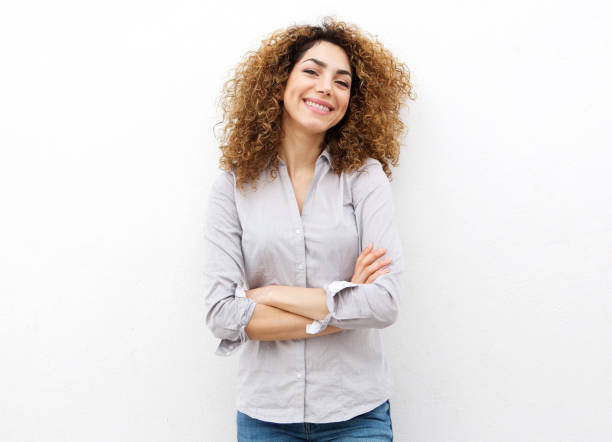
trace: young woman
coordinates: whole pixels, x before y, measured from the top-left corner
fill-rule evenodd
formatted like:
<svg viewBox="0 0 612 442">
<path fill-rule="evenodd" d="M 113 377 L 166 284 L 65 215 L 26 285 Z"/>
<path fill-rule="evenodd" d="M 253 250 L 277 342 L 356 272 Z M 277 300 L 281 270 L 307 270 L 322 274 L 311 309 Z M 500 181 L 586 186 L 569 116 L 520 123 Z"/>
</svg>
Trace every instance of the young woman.
<svg viewBox="0 0 612 442">
<path fill-rule="evenodd" d="M 398 166 L 399 139 L 404 128 L 398 113 L 406 98 L 413 98 L 408 69 L 376 40 L 355 26 L 326 18 L 321 26 L 293 26 L 269 36 L 257 51 L 247 54 L 224 87 L 221 103 L 224 114 L 220 164 L 223 171 L 214 183 L 209 198 L 206 233 L 206 323 L 220 340 L 216 354 L 229 355 L 242 346 L 237 384 L 237 429 L 239 441 L 348 440 L 363 438 L 372 441 L 393 440 L 389 401 L 393 383 L 379 330 L 396 322 L 403 283 L 403 257 L 399 234 L 395 224 L 389 165 Z"/>
</svg>

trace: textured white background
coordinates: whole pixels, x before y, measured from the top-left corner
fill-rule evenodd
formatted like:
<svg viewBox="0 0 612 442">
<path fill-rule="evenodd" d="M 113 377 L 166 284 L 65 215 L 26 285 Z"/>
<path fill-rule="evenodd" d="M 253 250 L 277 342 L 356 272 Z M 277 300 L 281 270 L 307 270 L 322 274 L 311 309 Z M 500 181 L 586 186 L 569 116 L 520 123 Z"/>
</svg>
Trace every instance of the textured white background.
<svg viewBox="0 0 612 442">
<path fill-rule="evenodd" d="M 202 230 L 208 189 L 217 173 L 218 151 L 212 128 L 219 115 L 214 103 L 231 67 L 267 34 L 293 22 L 312 22 L 329 13 L 373 33 L 411 68 L 418 99 L 404 114 L 409 130 L 392 186 L 407 260 L 408 282 L 399 322 L 383 332 L 397 385 L 391 403 L 396 440 L 415 442 L 608 442 L 612 431 L 612 199 L 610 115 L 612 66 L 609 2 L 599 1 L 424 1 L 396 4 L 389 1 L 230 2 L 176 1 L 25 1 L 0 5 L 0 399 L 0 439 L 4 442 L 112 441 L 117 442 L 230 441 L 235 439 L 234 379 L 238 358 L 214 357 L 215 340 L 203 323 Z"/>
</svg>

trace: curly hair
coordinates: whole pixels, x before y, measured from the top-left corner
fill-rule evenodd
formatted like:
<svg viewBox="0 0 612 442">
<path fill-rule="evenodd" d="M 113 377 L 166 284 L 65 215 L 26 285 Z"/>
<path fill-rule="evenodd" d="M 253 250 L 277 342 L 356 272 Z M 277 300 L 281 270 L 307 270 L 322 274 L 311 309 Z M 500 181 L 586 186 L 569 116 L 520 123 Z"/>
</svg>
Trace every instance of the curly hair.
<svg viewBox="0 0 612 442">
<path fill-rule="evenodd" d="M 242 190 L 243 185 L 251 181 L 253 189 L 262 170 L 269 165 L 272 179 L 278 175 L 278 150 L 282 136 L 283 94 L 290 72 L 306 51 L 321 40 L 336 44 L 346 52 L 353 72 L 349 103 L 345 116 L 338 124 L 327 131 L 323 141 L 333 158 L 332 168 L 336 174 L 358 170 L 370 156 L 380 162 L 387 176 L 391 179 L 390 163 L 396 168 L 399 157 L 399 139 L 406 127 L 399 118 L 400 108 L 407 98 L 414 99 L 409 69 L 394 57 L 378 40 L 354 26 L 325 16 L 321 26 L 295 25 L 283 30 L 276 31 L 263 40 L 258 50 L 248 52 L 234 70 L 231 78 L 224 83 L 219 103 L 223 113 L 221 134 L 219 138 L 222 155 L 219 161 L 222 170 L 235 172 L 237 187 Z"/>
</svg>

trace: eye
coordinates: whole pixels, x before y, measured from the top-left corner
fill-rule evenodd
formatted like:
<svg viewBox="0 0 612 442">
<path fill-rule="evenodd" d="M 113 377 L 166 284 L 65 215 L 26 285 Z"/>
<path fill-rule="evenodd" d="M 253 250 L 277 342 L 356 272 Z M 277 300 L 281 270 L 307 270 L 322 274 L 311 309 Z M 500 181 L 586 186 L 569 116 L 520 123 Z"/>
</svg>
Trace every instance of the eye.
<svg viewBox="0 0 612 442">
<path fill-rule="evenodd" d="M 348 88 L 348 86 L 349 86 L 347 82 L 342 81 L 338 81 L 336 82 L 344 87 Z"/>
<path fill-rule="evenodd" d="M 311 74 L 315 74 L 317 73 L 313 70 L 309 69 L 305 69 L 303 72 Z"/>
</svg>

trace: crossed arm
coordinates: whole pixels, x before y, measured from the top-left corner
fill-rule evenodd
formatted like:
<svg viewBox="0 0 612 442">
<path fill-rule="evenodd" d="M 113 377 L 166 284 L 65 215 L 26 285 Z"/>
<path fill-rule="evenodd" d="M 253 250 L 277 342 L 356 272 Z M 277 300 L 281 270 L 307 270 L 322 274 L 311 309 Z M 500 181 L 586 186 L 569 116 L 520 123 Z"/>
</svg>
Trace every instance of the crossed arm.
<svg viewBox="0 0 612 442">
<path fill-rule="evenodd" d="M 329 325 L 322 331 L 316 334 L 306 334 L 306 326 L 314 320 L 322 320 L 330 313 L 327 305 L 325 289 L 319 288 L 307 288 L 288 286 L 271 285 L 246 291 L 247 297 L 253 299 L 257 304 L 245 331 L 250 339 L 267 341 L 310 338 L 340 332 L 341 328 Z M 385 253 L 384 249 L 373 250 L 371 245 L 362 251 L 356 262 L 355 269 L 351 282 L 360 283 L 370 283 L 386 271 L 382 267 L 389 263 L 391 259 L 374 261 Z"/>
<path fill-rule="evenodd" d="M 268 286 L 246 291 L 247 296 L 258 303 L 245 330 L 250 339 L 266 341 L 309 338 L 338 332 L 343 330 L 333 326 L 329 326 L 319 334 L 306 334 L 306 326 L 316 319 L 323 319 L 329 312 L 327 307 L 325 290 L 321 288 L 307 288 L 287 286 Z"/>
<path fill-rule="evenodd" d="M 324 330 L 317 334 L 306 334 L 306 326 L 312 322 L 312 319 L 261 303 L 257 303 L 252 316 L 245 330 L 249 338 L 255 340 L 269 341 L 310 338 L 339 332 L 343 330 L 330 325 Z"/>
</svg>

